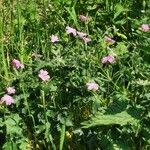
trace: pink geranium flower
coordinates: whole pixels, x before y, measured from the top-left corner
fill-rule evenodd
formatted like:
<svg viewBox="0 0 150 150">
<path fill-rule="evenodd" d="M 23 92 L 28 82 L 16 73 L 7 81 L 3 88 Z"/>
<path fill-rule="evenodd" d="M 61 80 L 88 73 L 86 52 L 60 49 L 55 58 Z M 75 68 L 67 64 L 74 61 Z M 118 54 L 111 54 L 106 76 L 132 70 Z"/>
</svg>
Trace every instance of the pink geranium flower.
<svg viewBox="0 0 150 150">
<path fill-rule="evenodd" d="M 79 19 L 83 22 L 86 22 L 88 19 L 88 17 L 83 15 L 79 15 Z"/>
<path fill-rule="evenodd" d="M 14 87 L 9 87 L 6 89 L 7 93 L 7 94 L 12 95 L 10 94 L 15 94 L 16 91 Z"/>
<path fill-rule="evenodd" d="M 140 28 L 142 31 L 146 32 L 150 30 L 150 26 L 147 24 L 142 24 Z"/>
<path fill-rule="evenodd" d="M 69 34 L 73 34 L 75 37 L 77 33 L 76 29 L 72 28 L 68 26 L 66 28 L 66 33 Z"/>
<path fill-rule="evenodd" d="M 49 80 L 50 76 L 49 76 L 47 71 L 42 69 L 41 69 L 38 76 L 39 76 L 39 77 L 42 81 L 46 81 Z"/>
<path fill-rule="evenodd" d="M 5 103 L 6 105 L 10 105 L 14 103 L 14 101 L 13 97 L 6 94 L 1 98 L 1 101 Z"/>
<path fill-rule="evenodd" d="M 24 65 L 20 63 L 22 62 L 18 61 L 20 60 L 14 59 L 12 61 L 13 66 L 17 69 L 23 69 L 24 67 Z"/>
<path fill-rule="evenodd" d="M 105 41 L 109 44 L 111 44 L 115 43 L 115 39 L 114 41 L 113 39 L 109 37 L 105 37 Z"/>
<path fill-rule="evenodd" d="M 93 82 L 88 82 L 86 85 L 88 90 L 95 90 L 95 91 L 99 89 L 99 85 L 97 83 Z"/>
<path fill-rule="evenodd" d="M 81 38 L 85 37 L 86 36 L 88 35 L 86 33 L 77 31 L 77 35 Z"/>
<path fill-rule="evenodd" d="M 77 34 L 86 44 L 92 40 L 86 36 L 88 35 L 86 33 L 77 31 Z"/>
<path fill-rule="evenodd" d="M 109 63 L 113 63 L 115 61 L 115 57 L 113 55 L 109 55 L 102 58 L 102 63 L 104 64 Z"/>
<path fill-rule="evenodd" d="M 86 44 L 91 41 L 91 39 L 87 37 L 84 37 L 82 38 L 85 43 Z"/>
<path fill-rule="evenodd" d="M 59 41 L 58 36 L 52 34 L 50 37 L 51 38 L 51 42 L 54 43 Z"/>
</svg>

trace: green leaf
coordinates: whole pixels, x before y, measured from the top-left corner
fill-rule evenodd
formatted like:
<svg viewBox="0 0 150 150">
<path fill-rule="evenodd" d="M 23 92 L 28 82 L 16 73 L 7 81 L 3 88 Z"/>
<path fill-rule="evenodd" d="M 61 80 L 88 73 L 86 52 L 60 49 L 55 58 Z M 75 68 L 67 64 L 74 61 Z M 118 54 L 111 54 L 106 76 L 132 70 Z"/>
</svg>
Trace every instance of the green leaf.
<svg viewBox="0 0 150 150">
<path fill-rule="evenodd" d="M 123 112 L 112 115 L 113 114 L 105 114 L 107 115 L 99 113 L 98 113 L 94 116 L 88 121 L 83 122 L 81 123 L 83 126 L 83 128 L 88 128 L 98 126 L 110 125 L 114 125 L 117 124 L 122 126 L 128 124 L 128 123 L 132 124 L 133 123 L 137 123 L 137 120 L 130 115 L 125 111 L 123 111 Z"/>
<path fill-rule="evenodd" d="M 150 81 L 148 80 L 144 80 L 138 79 L 136 82 L 136 84 L 143 86 L 147 86 L 150 85 Z"/>
<path fill-rule="evenodd" d="M 78 27 L 77 16 L 75 10 L 74 6 L 73 8 L 72 6 L 71 11 L 69 8 L 65 7 L 65 8 L 69 14 L 70 16 L 73 20 L 76 26 Z"/>
<path fill-rule="evenodd" d="M 19 140 L 19 144 L 20 144 L 19 148 L 22 150 L 31 150 L 30 143 L 29 145 L 29 140 L 27 138 L 23 138 Z"/>
<path fill-rule="evenodd" d="M 123 39 L 127 39 L 126 35 L 125 35 L 121 33 L 117 32 L 117 36 L 121 37 Z"/>
<path fill-rule="evenodd" d="M 115 24 L 122 25 L 126 23 L 127 21 L 127 19 L 123 19 L 121 20 L 115 21 Z M 123 35 L 123 36 L 126 40 L 126 36 Z"/>
<path fill-rule="evenodd" d="M 10 141 L 6 142 L 3 146 L 3 150 L 12 150 L 12 145 Z"/>
<path fill-rule="evenodd" d="M 7 134 L 13 134 L 22 135 L 22 129 L 23 128 L 19 127 L 19 122 L 20 124 L 21 119 L 18 114 L 13 114 L 12 116 L 10 115 L 5 121 L 6 128 L 7 132 Z"/>
<path fill-rule="evenodd" d="M 17 145 L 16 143 L 12 141 L 10 141 L 6 142 L 3 146 L 3 150 L 18 150 Z"/>
<path fill-rule="evenodd" d="M 72 120 L 68 117 L 69 118 L 66 118 L 65 124 L 68 128 L 68 126 L 73 126 Z"/>
<path fill-rule="evenodd" d="M 115 12 L 113 20 L 114 19 L 116 19 L 122 12 L 127 11 L 129 10 L 125 8 L 124 9 L 123 5 L 119 4 L 116 4 L 115 8 Z"/>
<path fill-rule="evenodd" d="M 123 42 L 119 42 L 115 49 L 115 54 L 120 55 L 122 55 L 128 52 L 128 48 Z"/>
</svg>

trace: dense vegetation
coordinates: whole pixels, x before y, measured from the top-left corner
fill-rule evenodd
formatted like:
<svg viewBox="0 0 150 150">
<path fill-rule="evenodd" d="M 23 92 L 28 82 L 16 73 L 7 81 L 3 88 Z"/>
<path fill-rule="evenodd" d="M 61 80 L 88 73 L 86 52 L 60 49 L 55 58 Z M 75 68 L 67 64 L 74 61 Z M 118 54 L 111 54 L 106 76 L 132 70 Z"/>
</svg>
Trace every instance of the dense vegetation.
<svg viewBox="0 0 150 150">
<path fill-rule="evenodd" d="M 0 90 L 0 149 L 7 150 L 94 150 L 150 150 L 150 0 L 47 0 L 1 0 L 0 5 Z"/>
</svg>

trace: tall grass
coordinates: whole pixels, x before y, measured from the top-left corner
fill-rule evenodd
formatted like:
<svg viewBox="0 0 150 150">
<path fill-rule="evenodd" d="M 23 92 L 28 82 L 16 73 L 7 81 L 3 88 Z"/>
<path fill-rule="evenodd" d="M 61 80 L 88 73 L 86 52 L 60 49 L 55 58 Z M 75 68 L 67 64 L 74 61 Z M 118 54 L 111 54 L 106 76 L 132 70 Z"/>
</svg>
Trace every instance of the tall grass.
<svg viewBox="0 0 150 150">
<path fill-rule="evenodd" d="M 20 150 L 37 149 L 82 150 L 86 149 L 93 150 L 105 149 L 142 150 L 148 150 L 150 147 L 149 112 L 150 92 L 149 94 L 150 78 L 149 51 L 150 37 L 149 39 L 150 31 L 144 33 L 140 28 L 142 24 L 150 24 L 150 1 L 148 0 L 114 0 L 81 1 L 58 0 L 31 0 L 27 1 L 21 0 L 1 0 L 0 5 L 0 80 L 1 85 L 0 90 L 1 99 L 6 93 L 6 88 L 14 86 L 16 90 L 16 94 L 12 95 L 16 103 L 9 106 L 0 101 L 0 149 Z M 91 42 L 85 43 L 77 36 L 65 34 L 67 25 L 79 31 L 86 32 Z M 40 80 L 38 74 L 41 69 L 47 70 L 51 79 L 45 82 Z M 112 54 L 115 58 L 115 62 L 111 64 L 102 64 L 102 57 Z M 89 91 L 86 85 L 89 81 L 99 84 L 99 90 Z M 12 59 L 17 59 L 24 65 L 24 69 L 16 69 L 12 63 Z M 50 37 L 52 34 L 57 35 L 60 40 L 56 43 L 52 43 Z M 106 36 L 113 38 L 116 43 L 108 45 L 105 40 Z M 88 22 L 82 22 L 79 18 L 79 15 L 88 15 Z"/>
</svg>

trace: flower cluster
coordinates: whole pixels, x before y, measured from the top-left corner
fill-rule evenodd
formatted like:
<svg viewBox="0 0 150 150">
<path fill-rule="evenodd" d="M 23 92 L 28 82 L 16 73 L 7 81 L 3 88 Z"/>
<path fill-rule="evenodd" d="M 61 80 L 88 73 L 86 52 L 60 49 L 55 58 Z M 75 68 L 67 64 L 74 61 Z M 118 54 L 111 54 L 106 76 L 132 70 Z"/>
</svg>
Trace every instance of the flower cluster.
<svg viewBox="0 0 150 150">
<path fill-rule="evenodd" d="M 15 102 L 12 96 L 11 95 L 15 94 L 16 91 L 14 87 L 10 87 L 6 88 L 6 94 L 1 98 L 1 102 L 7 104 L 5 105 L 10 105 L 14 103 L 15 103 Z M 19 69 L 23 69 L 24 68 L 24 64 L 22 64 L 19 60 L 15 59 L 13 59 L 12 62 L 13 67 L 14 67 L 18 70 Z"/>
<path fill-rule="evenodd" d="M 1 98 L 1 102 L 7 104 L 5 105 L 10 105 L 14 103 L 15 103 L 15 101 L 11 95 L 12 95 L 16 93 L 16 89 L 13 87 L 10 87 L 6 88 L 6 94 Z M 49 76 L 47 71 L 42 69 L 39 71 L 38 77 L 43 81 L 45 81 L 49 80 L 50 76 Z M 14 66 L 15 64 L 16 69 L 23 68 L 20 66 L 25 66 L 19 62 L 21 61 L 19 61 L 15 59 L 15 62 L 13 59 Z"/>
<path fill-rule="evenodd" d="M 1 98 L 1 102 L 7 104 L 5 105 L 10 105 L 14 103 L 15 103 L 15 102 L 12 96 L 11 95 L 15 94 L 16 91 L 14 87 L 10 87 L 6 88 L 6 94 Z"/>
<path fill-rule="evenodd" d="M 67 26 L 66 29 L 66 33 L 69 34 L 74 34 L 72 35 L 77 36 L 83 40 L 85 44 L 86 44 L 91 41 L 91 39 L 87 37 L 87 34 L 83 32 L 80 32 L 75 29 L 71 27 Z"/>
<path fill-rule="evenodd" d="M 86 44 L 92 40 L 87 36 L 87 33 L 81 32 L 76 30 L 76 29 L 69 26 L 67 26 L 66 29 L 66 33 L 69 34 L 73 34 L 71 35 L 76 36 L 83 40 L 85 44 Z M 6 94 L 1 98 L 1 102 L 7 104 L 5 105 L 10 105 L 14 103 L 16 103 L 11 95 L 15 94 L 16 91 L 14 87 L 8 87 L 6 90 Z M 43 81 L 47 81 L 51 78 L 50 77 L 47 71 L 42 69 L 39 72 L 38 77 Z M 108 56 L 104 56 L 101 61 L 102 64 L 113 63 L 115 62 L 115 57 L 112 55 L 106 55 Z M 93 82 L 88 82 L 86 85 L 87 89 L 91 91 L 97 91 L 99 89 L 99 85 L 97 83 Z M 24 68 L 24 64 L 22 64 L 19 60 L 15 59 L 13 59 L 12 62 L 13 67 L 15 67 L 18 71 L 18 69 L 22 69 Z M 111 45 L 115 43 L 115 40 L 110 37 L 106 36 L 105 38 L 105 42 L 109 45 Z M 140 28 L 142 31 L 146 32 L 150 30 L 150 26 L 147 24 L 142 24 Z M 50 37 L 52 43 L 58 42 L 59 40 L 58 36 L 52 34 Z M 79 17 L 80 21 L 85 22 L 89 19 L 88 17 L 83 15 L 79 15 Z M 32 56 L 36 57 L 38 56 L 34 54 Z M 41 58 L 41 55 L 40 56 Z"/>
<path fill-rule="evenodd" d="M 10 87 L 6 88 L 6 94 L 1 98 L 1 102 L 7 104 L 5 105 L 10 105 L 14 103 L 15 103 L 15 102 L 12 96 L 11 95 L 15 94 L 16 91 L 14 87 Z M 38 76 L 39 76 L 39 77 L 42 81 L 46 81 L 49 80 L 50 76 L 49 76 L 47 71 L 42 69 L 41 69 Z M 15 59 L 12 60 L 12 64 L 16 69 L 20 69 L 24 68 L 24 64 L 22 64 L 19 60 Z"/>
</svg>

